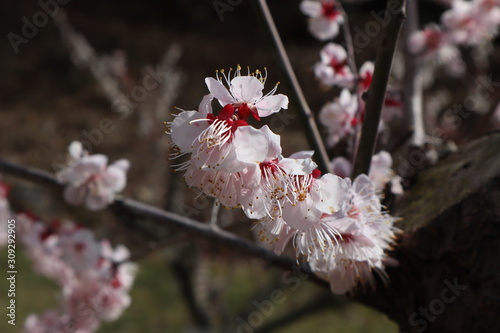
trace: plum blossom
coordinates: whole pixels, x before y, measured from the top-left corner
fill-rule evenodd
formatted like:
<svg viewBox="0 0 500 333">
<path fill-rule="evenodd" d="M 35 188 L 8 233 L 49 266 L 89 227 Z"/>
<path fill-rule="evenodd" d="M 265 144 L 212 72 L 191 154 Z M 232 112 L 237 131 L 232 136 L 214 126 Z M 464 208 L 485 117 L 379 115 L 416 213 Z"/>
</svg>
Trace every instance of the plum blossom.
<svg viewBox="0 0 500 333">
<path fill-rule="evenodd" d="M 282 94 L 274 95 L 276 87 L 263 97 L 262 91 L 264 87 L 265 77 L 259 70 L 255 75 L 242 76 L 239 66 L 232 79 L 230 74 L 217 75 L 217 79 L 209 78 L 205 80 L 210 93 L 203 98 L 197 111 L 181 111 L 168 126 L 173 143 L 173 158 L 189 155 L 188 160 L 175 166 L 178 171 L 185 171 L 184 176 L 188 185 L 200 189 L 202 193 L 215 198 L 226 207 L 243 207 L 246 213 L 253 216 L 265 214 L 269 205 L 256 205 L 256 197 L 261 203 L 263 198 L 269 195 L 275 198 L 282 189 L 286 191 L 286 178 L 277 174 L 288 172 L 298 172 L 291 161 L 283 158 L 278 136 L 271 132 L 267 126 L 257 129 L 249 125 L 247 121 L 251 116 L 258 120 L 262 117 L 268 116 L 288 106 L 288 98 Z M 211 103 L 215 97 L 223 108 L 215 115 Z M 267 186 L 263 197 L 256 194 L 264 188 L 256 189 L 263 181 Z M 305 161 L 297 161 L 298 166 L 301 162 L 305 168 L 309 164 Z M 223 84 L 223 78 L 229 87 L 229 91 Z M 277 171 L 271 178 L 270 170 Z"/>
<path fill-rule="evenodd" d="M 311 1 L 305 0 L 301 2 L 300 7 L 301 11 L 306 15 L 310 17 L 309 22 L 309 30 L 313 36 L 322 41 L 333 39 L 338 35 L 339 29 L 339 25 L 344 23 L 344 19 L 336 1 L 332 0 Z"/>
<path fill-rule="evenodd" d="M 240 141 L 243 137 L 234 138 L 237 146 L 237 154 L 242 161 L 246 161 L 249 169 L 254 168 L 252 183 L 243 184 L 247 190 L 242 192 L 243 194 L 241 204 L 243 210 L 249 218 L 258 219 L 270 214 L 273 209 L 281 210 L 284 203 L 293 189 L 293 176 L 304 176 L 309 174 L 318 167 L 311 159 L 313 152 L 311 151 L 295 153 L 288 158 L 283 157 L 281 153 L 280 137 L 272 132 L 266 125 L 259 130 L 262 135 L 266 137 L 267 141 L 267 145 L 261 145 L 256 149 L 255 141 Z M 253 131 L 257 131 L 249 126 L 244 130 Z"/>
<path fill-rule="evenodd" d="M 185 171 L 184 177 L 188 185 L 200 189 L 204 194 L 216 198 L 219 202 L 228 207 L 235 207 L 240 206 L 242 191 L 246 188 L 245 184 L 253 184 L 258 176 L 258 170 L 255 166 L 255 162 L 262 162 L 257 159 L 266 157 L 266 147 L 270 147 L 271 143 L 267 141 L 271 137 L 267 137 L 258 130 L 250 127 L 244 119 L 232 120 L 235 113 L 233 104 L 227 104 L 215 117 L 212 112 L 205 115 L 197 111 L 182 111 L 169 125 L 169 130 L 173 143 L 174 154 L 171 158 L 178 158 L 189 153 L 189 159 L 185 162 L 175 166 L 177 171 Z M 239 142 L 243 143 L 248 149 L 238 147 Z M 257 147 L 263 149 L 262 155 Z M 250 163 L 248 158 L 253 158 Z M 255 152 L 259 157 L 251 152 Z"/>
<path fill-rule="evenodd" d="M 447 33 L 441 30 L 440 26 L 435 24 L 431 24 L 422 30 L 414 32 L 410 37 L 408 41 L 408 48 L 413 54 L 417 54 L 425 58 L 427 58 L 433 55 L 438 52 L 441 48 L 450 43 L 449 36 Z"/>
<path fill-rule="evenodd" d="M 441 20 L 444 27 L 451 34 L 450 38 L 454 43 L 468 45 L 477 45 L 485 41 L 492 40 L 498 33 L 498 27 L 500 24 L 500 6 L 493 0 L 483 0 L 469 1 L 457 0 L 452 3 L 452 8 L 442 14 Z"/>
<path fill-rule="evenodd" d="M 354 134 L 355 128 L 360 122 L 357 115 L 358 105 L 358 96 L 350 93 L 348 89 L 343 89 L 339 97 L 332 102 L 329 102 L 322 107 L 319 117 L 320 122 L 328 129 L 328 135 L 327 144 L 330 146 L 334 146 L 343 138 L 348 135 Z"/>
<path fill-rule="evenodd" d="M 37 272 L 56 281 L 62 290 L 61 311 L 48 311 L 41 315 L 29 315 L 24 324 L 24 332 L 29 333 L 47 332 L 64 333 L 70 329 L 74 332 L 87 333 L 96 331 L 99 327 L 101 321 L 116 320 L 130 303 L 128 292 L 133 284 L 136 268 L 135 264 L 126 262 L 130 253 L 124 246 L 120 245 L 114 250 L 107 240 L 97 241 L 91 231 L 68 221 L 57 221 L 47 224 L 28 214 L 19 214 L 17 218 L 20 228 L 21 241 L 25 248 L 28 257 L 33 260 Z"/>
<path fill-rule="evenodd" d="M 316 255 L 310 256 L 309 262 L 312 270 L 329 279 L 332 292 L 338 294 L 343 294 L 350 291 L 359 284 L 373 284 L 372 270 L 378 272 L 385 279 L 383 261 L 386 257 L 384 251 L 389 248 L 396 230 L 393 226 L 394 218 L 382 211 L 380 203 L 370 179 L 365 175 L 360 175 L 352 182 L 347 177 L 348 195 L 341 209 L 333 214 L 323 218 L 325 222 L 337 230 L 338 234 L 337 238 L 333 245 Z"/>
<path fill-rule="evenodd" d="M 331 174 L 326 174 L 320 178 L 318 171 L 306 176 L 293 176 L 295 183 L 295 188 L 281 211 L 265 217 L 259 221 L 259 233 L 261 240 L 269 243 L 274 246 L 274 251 L 278 254 L 282 253 L 287 243 L 292 239 L 297 252 L 297 256 L 302 255 L 306 256 L 315 255 L 318 248 L 324 249 L 332 246 L 338 236 L 337 230 L 324 221 L 324 217 L 340 209 L 345 198 L 346 190 L 345 182 L 341 178 Z"/>
<path fill-rule="evenodd" d="M 389 123 L 394 118 L 402 114 L 402 108 L 403 104 L 400 97 L 397 89 L 389 85 L 384 102 L 381 117 L 381 121 L 379 124 L 379 132 L 383 131 L 385 127 L 385 123 Z M 359 97 L 358 99 L 361 121 L 364 117 L 365 107 L 365 102 L 362 96 L 363 93 L 369 90 L 372 82 L 374 69 L 374 63 L 370 61 L 366 61 L 359 70 L 359 89 L 358 93 Z"/>
<path fill-rule="evenodd" d="M 69 203 L 75 205 L 80 205 L 85 204 L 90 210 L 100 210 L 104 208 L 114 200 L 115 194 L 123 190 L 126 184 L 126 173 L 129 167 L 129 162 L 125 159 L 121 159 L 108 166 L 108 159 L 105 155 L 99 154 L 89 155 L 80 142 L 75 141 L 70 144 L 69 149 L 68 166 L 58 173 L 58 177 L 62 183 L 66 184 L 64 195 L 65 200 Z"/>
<path fill-rule="evenodd" d="M 258 70 L 252 76 L 249 69 L 248 75 L 242 75 L 240 66 L 238 66 L 232 79 L 231 76 L 231 71 L 226 75 L 222 70 L 220 76 L 218 71 L 216 79 L 208 77 L 204 80 L 210 92 L 210 96 L 216 98 L 223 107 L 227 105 L 232 105 L 235 111 L 231 116 L 237 116 L 237 119 L 241 119 L 246 120 L 250 114 L 259 121 L 261 117 L 266 117 L 288 107 L 288 97 L 282 94 L 274 95 L 277 89 L 277 85 L 269 92 L 265 96 L 263 93 L 264 85 L 267 79 L 267 75 Z M 206 97 L 204 104 L 208 106 L 211 100 Z M 224 80 L 229 88 L 229 91 L 224 85 Z"/>
<path fill-rule="evenodd" d="M 369 279 L 373 268 L 383 271 L 382 258 L 391 241 L 393 218 L 383 212 L 370 180 L 366 177 L 358 177 L 354 182 L 329 173 L 322 176 L 312 159 L 313 151 L 303 151 L 284 157 L 282 153 L 280 136 L 272 132 L 267 125 L 258 129 L 248 123 L 251 116 L 257 120 L 264 116 L 268 116 L 287 106 L 287 98 L 273 95 L 275 90 L 262 97 L 263 82 L 257 77 L 241 75 L 239 67 L 234 78 L 222 73 L 229 89 L 225 87 L 220 77 L 205 79 L 211 94 L 204 96 L 197 110 L 182 111 L 167 126 L 173 144 L 171 158 L 184 159 L 173 167 L 178 171 L 184 171 L 184 177 L 188 185 L 215 199 L 218 203 L 230 208 L 241 208 L 250 219 L 259 219 L 254 228 L 259 241 L 270 246 L 278 254 L 282 253 L 289 242 L 293 243 L 297 258 L 302 257 L 310 261 L 312 267 L 320 273 L 324 270 L 327 279 L 334 275 L 340 276 L 331 289 L 338 293 L 350 291 L 361 277 Z M 340 97 L 321 113 L 320 118 L 329 125 L 332 135 L 350 135 L 358 122 L 358 97 L 344 88 Z M 373 71 L 373 64 L 368 63 L 363 66 L 362 77 L 363 89 L 368 89 Z M 109 295 L 110 308 L 116 302 L 120 304 L 126 301 Z M 215 97 L 222 108 L 214 113 L 212 102 Z"/>
<path fill-rule="evenodd" d="M 370 61 L 367 61 L 360 67 L 359 72 L 359 77 L 360 81 L 359 84 L 361 92 L 367 91 L 369 88 L 372 82 L 374 69 L 374 63 Z"/>
<path fill-rule="evenodd" d="M 334 43 L 329 43 L 324 46 L 320 53 L 321 61 L 315 64 L 314 69 L 315 76 L 320 80 L 320 82 L 326 86 L 330 87 L 335 85 L 348 88 L 352 86 L 354 78 L 354 76 L 348 65 L 347 58 L 347 53 L 343 47 Z"/>
<path fill-rule="evenodd" d="M 352 291 L 358 284 L 373 284 L 373 270 L 385 279 L 384 266 L 386 259 L 385 250 L 389 248 L 396 231 L 393 226 L 395 219 L 381 210 L 381 205 L 371 181 L 366 175 L 359 175 L 352 184 L 350 178 L 342 179 L 329 173 L 320 178 L 297 178 L 305 181 L 302 185 L 302 193 L 292 205 L 285 206 L 281 215 L 275 211 L 276 215 L 264 217 L 257 225 L 259 241 L 269 244 L 277 254 L 282 253 L 288 242 L 292 241 L 298 257 L 302 255 L 308 261 L 312 271 L 330 281 L 332 292 L 342 294 Z"/>
</svg>

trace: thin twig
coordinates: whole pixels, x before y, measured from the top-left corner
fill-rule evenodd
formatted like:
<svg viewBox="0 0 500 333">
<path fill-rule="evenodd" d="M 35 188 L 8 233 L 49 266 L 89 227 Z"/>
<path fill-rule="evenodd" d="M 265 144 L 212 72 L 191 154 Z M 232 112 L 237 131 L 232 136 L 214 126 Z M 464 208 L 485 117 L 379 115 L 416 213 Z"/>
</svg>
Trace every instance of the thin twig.
<svg viewBox="0 0 500 333">
<path fill-rule="evenodd" d="M 406 0 L 389 0 L 387 6 L 386 15 L 392 15 L 391 12 L 396 12 L 395 17 L 391 19 L 389 24 L 385 27 L 376 60 L 374 70 L 372 83 L 368 92 L 365 115 L 358 151 L 353 170 L 353 177 L 363 174 L 368 174 L 370 169 L 371 159 L 374 152 L 382 107 L 384 102 L 387 85 L 398 40 L 402 25 L 405 19 L 405 4 Z"/>
<path fill-rule="evenodd" d="M 359 75 L 356 63 L 354 47 L 353 40 L 350 30 L 349 20 L 347 14 L 343 8 L 340 3 L 338 3 L 339 9 L 344 20 L 343 24 L 341 26 L 348 57 L 348 63 L 352 73 L 354 77 L 354 82 L 353 91 L 358 94 L 359 86 Z"/>
<path fill-rule="evenodd" d="M 296 321 L 314 313 L 316 314 L 325 309 L 340 308 L 350 304 L 345 300 L 333 297 L 331 294 L 325 294 L 319 298 L 316 296 L 299 308 L 292 311 L 270 322 L 255 330 L 254 333 L 265 333 L 274 332 L 275 330 L 282 329 Z"/>
<path fill-rule="evenodd" d="M 167 211 L 130 199 L 124 197 L 116 198 L 111 205 L 114 210 L 122 213 L 126 213 L 133 217 L 139 219 L 138 224 L 141 224 L 146 219 L 164 226 L 168 226 L 201 238 L 211 241 L 215 244 L 229 247 L 233 250 L 237 250 L 244 254 L 261 259 L 269 264 L 283 269 L 290 270 L 297 266 L 296 260 L 285 256 L 278 256 L 273 252 L 254 244 L 231 233 L 221 229 L 212 227 L 208 224 L 205 224 L 183 216 Z M 63 184 L 53 175 L 45 171 L 30 167 L 26 167 L 0 159 L 0 171 L 11 174 L 36 182 L 40 182 L 56 186 L 63 186 Z M 308 275 L 308 279 L 328 289 L 328 283 L 301 267 L 299 269 Z"/>
<path fill-rule="evenodd" d="M 147 245 L 147 247 L 139 252 L 133 254 L 125 261 L 136 262 L 149 255 L 154 252 L 156 252 L 164 249 L 169 248 L 180 243 L 190 240 L 192 236 L 188 234 L 182 234 L 180 235 L 172 236 L 167 238 L 167 239 L 156 242 L 151 243 Z"/>
<path fill-rule="evenodd" d="M 419 58 L 410 52 L 408 44 L 410 36 L 418 29 L 419 14 L 418 9 L 417 0 L 409 0 L 407 3 L 407 12 L 408 18 L 405 27 L 405 49 L 405 65 L 404 88 L 404 108 L 407 128 L 413 132 L 410 141 L 410 145 L 415 146 L 421 146 L 424 144 L 425 134 L 423 118 L 422 91 L 422 74 L 419 68 Z"/>
<path fill-rule="evenodd" d="M 258 11 L 264 21 L 271 36 L 280 60 L 281 65 L 285 75 L 285 83 L 291 88 L 292 94 L 291 99 L 298 107 L 300 115 L 306 128 L 306 134 L 309 141 L 317 156 L 319 169 L 323 172 L 331 172 L 331 168 L 328 155 L 322 139 L 313 114 L 306 100 L 292 67 L 286 51 L 269 9 L 265 0 L 256 0 L 255 3 L 258 4 Z"/>
</svg>

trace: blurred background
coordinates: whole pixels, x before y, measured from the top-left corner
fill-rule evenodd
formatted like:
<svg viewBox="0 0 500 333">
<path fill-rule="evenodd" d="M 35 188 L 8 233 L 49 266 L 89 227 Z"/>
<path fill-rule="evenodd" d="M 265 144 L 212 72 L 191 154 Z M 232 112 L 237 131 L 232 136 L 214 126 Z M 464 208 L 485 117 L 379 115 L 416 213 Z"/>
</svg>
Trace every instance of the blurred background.
<svg viewBox="0 0 500 333">
<path fill-rule="evenodd" d="M 43 9 L 37 1 L 20 0 L 0 3 L 2 40 L 0 47 L 0 151 L 3 159 L 56 172 L 64 162 L 68 144 L 74 140 L 83 141 L 86 148 L 93 153 L 105 153 L 112 161 L 125 157 L 132 162 L 124 195 L 202 221 L 209 221 L 212 200 L 200 198 L 192 191 L 187 189 L 181 176 L 171 172 L 169 159 L 169 138 L 164 133 L 164 121 L 171 120 L 176 107 L 187 110 L 196 108 L 207 91 L 203 78 L 215 75 L 215 70 L 242 67 L 268 69 L 266 92 L 283 76 L 267 33 L 250 0 L 234 6 L 214 8 L 215 1 L 150 1 L 143 3 L 128 1 L 72 1 L 59 7 L 54 19 L 34 18 Z M 132 221 L 109 210 L 97 213 L 64 205 L 60 191 L 29 183 L 3 174 L 3 180 L 13 185 L 10 201 L 15 211 L 30 211 L 46 220 L 69 219 L 92 229 L 98 236 L 111 239 L 113 244 L 125 244 L 139 263 L 139 272 L 131 293 L 132 304 L 118 321 L 104 324 L 98 332 L 220 332 L 251 331 L 241 325 L 241 320 L 248 322 L 259 305 L 276 289 L 283 291 L 285 301 L 263 316 L 255 332 L 381 332 L 397 332 L 397 327 L 382 314 L 344 299 L 332 298 L 324 290 L 304 280 L 290 282 L 283 278 L 283 272 L 266 266 L 260 261 L 241 256 L 235 251 L 149 224 L 145 221 Z M 299 11 L 299 1 L 271 0 L 269 4 L 286 47 L 312 109 L 316 111 L 339 93 L 335 90 L 325 91 L 319 88 L 312 72 L 312 66 L 319 58 L 318 52 L 324 44 L 309 36 L 306 18 Z M 18 274 L 18 325 L 14 331 L 4 320 L 0 321 L 0 332 L 21 331 L 21 324 L 29 313 L 40 313 L 57 306 L 59 292 L 54 283 L 35 275 L 27 259 L 20 258 L 21 267 Z M 285 116 L 275 123 L 268 121 L 272 129 L 281 135 L 284 156 L 308 147 L 295 107 L 292 103 Z M 221 211 L 219 217 L 221 227 L 250 239 L 252 222 L 236 211 Z M 385 7 L 383 2 L 374 1 L 347 5 L 351 26 L 361 25 L 368 19 L 370 10 L 380 11 Z M 357 57 L 358 64 L 374 59 L 378 40 L 374 39 Z M 426 2 L 425 20 L 437 19 L 443 8 Z M 38 19 L 39 27 L 23 28 L 26 22 Z M 13 43 L 9 33 L 25 36 Z M 290 94 L 283 83 L 277 93 Z M 1 251 L 0 262 L 6 262 L 6 252 Z"/>
</svg>

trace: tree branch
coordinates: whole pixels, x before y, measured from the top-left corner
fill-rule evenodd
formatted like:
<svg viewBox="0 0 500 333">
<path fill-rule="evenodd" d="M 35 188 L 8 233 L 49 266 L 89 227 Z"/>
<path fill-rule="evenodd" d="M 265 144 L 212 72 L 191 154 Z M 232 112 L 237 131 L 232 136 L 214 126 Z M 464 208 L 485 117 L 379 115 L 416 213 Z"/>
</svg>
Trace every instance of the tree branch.
<svg viewBox="0 0 500 333">
<path fill-rule="evenodd" d="M 135 218 L 142 219 L 146 219 L 164 226 L 172 227 L 197 237 L 203 238 L 214 242 L 214 244 L 226 246 L 233 250 L 237 250 L 244 254 L 261 259 L 271 265 L 288 270 L 298 265 L 296 260 L 285 256 L 278 256 L 273 252 L 250 242 L 222 229 L 212 227 L 208 224 L 204 224 L 189 218 L 148 205 L 129 198 L 119 197 L 110 205 L 112 209 L 120 213 L 126 213 Z M 25 179 L 35 182 L 39 182 L 55 186 L 62 186 L 64 185 L 53 175 L 45 171 L 30 167 L 26 167 L 0 159 L 0 171 L 18 176 Z M 325 288 L 329 288 L 328 283 L 300 266 L 304 273 L 308 274 L 310 280 Z"/>
<path fill-rule="evenodd" d="M 328 155 L 318 128 L 313 114 L 305 98 L 292 67 L 286 51 L 269 9 L 265 0 L 255 0 L 258 13 L 259 13 L 265 22 L 267 28 L 275 46 L 283 70 L 285 75 L 285 83 L 291 88 L 292 94 L 291 98 L 296 106 L 298 104 L 299 112 L 299 116 L 301 116 L 303 123 L 306 129 L 306 134 L 311 146 L 317 155 L 317 159 L 319 168 L 323 173 L 327 172 L 331 172 L 330 161 Z"/>
<path fill-rule="evenodd" d="M 389 0 L 387 6 L 386 15 L 394 15 L 389 24 L 385 27 L 376 60 L 374 70 L 372 83 L 368 92 L 365 115 L 358 150 L 353 170 L 353 179 L 360 174 L 368 174 L 370 168 L 371 158 L 374 152 L 377 136 L 380 117 L 385 97 L 386 89 L 399 36 L 405 17 L 405 4 L 406 0 Z"/>
<path fill-rule="evenodd" d="M 414 146 L 421 146 L 424 144 L 425 134 L 423 118 L 422 91 L 422 74 L 419 68 L 419 58 L 410 52 L 408 44 L 410 36 L 418 29 L 419 17 L 417 0 L 409 0 L 407 3 L 407 11 L 408 19 L 405 28 L 404 50 L 405 56 L 404 93 L 403 91 L 404 103 L 404 110 L 405 124 L 412 132 L 412 136 L 409 143 Z"/>
</svg>

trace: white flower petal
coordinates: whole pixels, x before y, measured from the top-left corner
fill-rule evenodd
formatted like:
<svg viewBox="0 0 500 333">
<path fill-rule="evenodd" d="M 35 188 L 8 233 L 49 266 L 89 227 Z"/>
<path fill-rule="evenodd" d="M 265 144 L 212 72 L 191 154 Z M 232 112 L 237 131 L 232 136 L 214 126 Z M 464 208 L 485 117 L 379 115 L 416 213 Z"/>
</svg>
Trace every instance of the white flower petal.
<svg viewBox="0 0 500 333">
<path fill-rule="evenodd" d="M 284 158 L 279 161 L 279 165 L 287 174 L 294 175 L 307 175 L 311 174 L 313 170 L 317 168 L 317 164 L 313 162 L 310 158 L 303 159 L 291 158 Z"/>
<path fill-rule="evenodd" d="M 289 101 L 287 96 L 281 94 L 277 94 L 279 95 L 268 96 L 264 98 L 255 104 L 255 106 L 258 110 L 259 117 L 266 117 L 283 109 L 287 109 Z"/>
<path fill-rule="evenodd" d="M 213 114 L 212 103 L 214 97 L 212 94 L 208 94 L 206 95 L 205 95 L 200 103 L 198 110 L 200 114 L 204 117 L 206 117 L 208 113 Z"/>
<path fill-rule="evenodd" d="M 316 200 L 316 208 L 327 214 L 333 214 L 341 209 L 344 203 L 347 199 L 348 187 L 347 183 L 341 178 L 335 175 L 331 174 L 325 174 L 318 180 L 319 186 L 319 193 L 321 200 Z"/>
<path fill-rule="evenodd" d="M 205 80 L 207 87 L 210 92 L 215 98 L 219 100 L 220 104 L 223 106 L 234 103 L 234 99 L 229 92 L 224 86 L 224 85 L 217 80 L 211 77 L 207 77 Z"/>
<path fill-rule="evenodd" d="M 309 24 L 309 30 L 313 36 L 322 41 L 330 40 L 334 38 L 338 35 L 339 30 L 339 26 L 337 22 L 329 19 L 325 17 L 321 16 L 322 17 L 311 18 Z"/>
<path fill-rule="evenodd" d="M 120 168 L 113 165 L 110 165 L 107 169 L 102 178 L 101 181 L 102 186 L 108 189 L 113 192 L 120 192 L 125 188 L 126 184 L 126 176 L 125 171 Z"/>
<path fill-rule="evenodd" d="M 300 5 L 300 10 L 306 15 L 312 17 L 318 17 L 322 15 L 322 6 L 321 2 L 317 1 L 309 1 L 305 0 L 307 1 L 302 1 Z"/>
<path fill-rule="evenodd" d="M 72 205 L 80 205 L 84 203 L 88 190 L 86 186 L 74 186 L 70 185 L 65 188 L 64 193 L 64 199 L 69 203 Z"/>
<path fill-rule="evenodd" d="M 263 96 L 262 91 L 264 89 L 264 85 L 256 77 L 252 76 L 238 76 L 231 80 L 230 90 L 232 95 L 239 102 L 254 103 L 260 100 Z"/>
<path fill-rule="evenodd" d="M 233 142 L 238 160 L 247 163 L 257 163 L 264 162 L 268 155 L 269 145 L 268 138 L 264 132 L 250 126 L 239 127 L 234 133 Z"/>
<path fill-rule="evenodd" d="M 82 143 L 78 141 L 74 141 L 70 143 L 69 148 L 69 154 L 72 158 L 76 159 L 80 158 L 83 154 L 84 150 L 83 149 Z"/>
<path fill-rule="evenodd" d="M 200 134 L 203 131 L 209 126 L 207 121 L 195 121 L 206 118 L 197 111 L 184 111 L 177 115 L 171 125 L 171 133 L 172 141 L 179 147 L 182 152 L 193 152 L 193 142 Z"/>
</svg>

